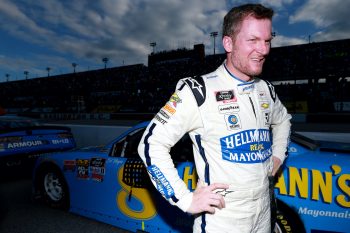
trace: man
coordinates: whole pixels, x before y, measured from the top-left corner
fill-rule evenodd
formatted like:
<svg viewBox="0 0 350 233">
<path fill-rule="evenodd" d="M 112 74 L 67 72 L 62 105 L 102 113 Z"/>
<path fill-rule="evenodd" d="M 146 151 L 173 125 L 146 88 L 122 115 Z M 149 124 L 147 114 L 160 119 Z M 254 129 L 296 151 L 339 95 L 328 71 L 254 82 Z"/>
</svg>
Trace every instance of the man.
<svg viewBox="0 0 350 233">
<path fill-rule="evenodd" d="M 290 131 L 290 116 L 278 98 L 272 86 L 267 82 L 255 77 L 262 72 L 263 65 L 270 50 L 272 35 L 272 22 L 273 10 L 258 4 L 246 4 L 232 9 L 224 18 L 222 42 L 228 57 L 216 71 L 196 79 L 188 78 L 179 81 L 175 92 L 170 99 L 154 118 L 146 130 L 139 146 L 139 152 L 157 188 L 170 203 L 177 206 L 184 211 L 196 215 L 193 232 L 226 232 L 247 233 L 255 232 L 264 233 L 271 232 L 270 219 L 270 206 L 268 177 L 275 174 L 285 158 Z M 199 182 L 195 191 L 191 193 L 179 177 L 169 154 L 170 148 L 188 131 L 192 141 Z"/>
</svg>

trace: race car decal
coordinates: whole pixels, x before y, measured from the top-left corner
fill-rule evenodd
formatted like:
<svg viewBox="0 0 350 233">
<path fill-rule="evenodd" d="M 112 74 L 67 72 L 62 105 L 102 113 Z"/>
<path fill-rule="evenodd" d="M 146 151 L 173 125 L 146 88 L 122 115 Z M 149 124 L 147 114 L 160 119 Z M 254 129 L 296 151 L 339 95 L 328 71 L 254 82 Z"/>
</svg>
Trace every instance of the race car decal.
<svg viewBox="0 0 350 233">
<path fill-rule="evenodd" d="M 105 176 L 106 171 L 105 164 L 106 159 L 102 158 L 91 158 L 90 163 L 90 165 L 91 179 L 98 182 L 102 182 Z"/>
<path fill-rule="evenodd" d="M 89 160 L 87 159 L 77 159 L 76 163 L 77 169 L 77 178 L 82 179 L 89 179 Z"/>
<path fill-rule="evenodd" d="M 152 199 L 148 190 L 144 188 L 138 188 L 132 187 L 128 185 L 123 182 L 123 177 L 124 165 L 118 171 L 117 179 L 119 184 L 120 184 L 121 188 L 117 195 L 116 199 L 117 205 L 121 212 L 127 216 L 134 219 L 140 219 L 144 220 L 153 218 L 157 213 L 155 204 Z"/>
<path fill-rule="evenodd" d="M 290 167 L 287 168 L 287 172 L 288 176 L 286 177 L 284 173 L 280 176 L 275 186 L 280 195 L 284 195 L 294 197 L 298 195 L 302 198 L 314 201 L 319 201 L 325 204 L 330 204 L 334 202 L 339 206 L 343 208 L 350 208 L 350 174 L 346 173 L 342 174 L 342 168 L 338 165 L 331 165 L 331 171 L 322 171 L 314 169 Z M 332 181 L 333 176 L 338 176 L 335 185 Z M 338 190 L 337 194 L 334 190 Z M 300 212 L 306 212 L 304 210 Z M 286 178 L 288 183 L 287 185 Z"/>
<path fill-rule="evenodd" d="M 8 149 L 13 149 L 27 147 L 31 147 L 43 145 L 47 144 L 47 141 L 41 140 L 34 140 L 32 141 L 26 141 L 18 142 L 8 143 L 7 146 Z"/>
<path fill-rule="evenodd" d="M 64 160 L 63 163 L 63 171 L 69 171 L 74 172 L 76 167 L 76 161 L 74 160 Z"/>
</svg>

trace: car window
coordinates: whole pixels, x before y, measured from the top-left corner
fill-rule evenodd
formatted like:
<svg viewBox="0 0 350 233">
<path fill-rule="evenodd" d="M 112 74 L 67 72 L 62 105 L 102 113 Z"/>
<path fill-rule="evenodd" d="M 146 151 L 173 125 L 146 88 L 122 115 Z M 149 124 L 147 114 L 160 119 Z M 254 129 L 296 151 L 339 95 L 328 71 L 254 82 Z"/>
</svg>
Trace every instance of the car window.
<svg viewBox="0 0 350 233">
<path fill-rule="evenodd" d="M 137 152 L 138 146 L 139 144 L 144 132 L 144 130 L 140 130 L 132 135 L 129 135 L 126 140 L 125 151 L 125 156 L 123 157 L 132 158 L 139 158 L 138 151 Z"/>
<path fill-rule="evenodd" d="M 109 156 L 116 157 L 135 158 L 139 158 L 137 148 L 140 141 L 143 135 L 145 129 L 140 129 L 142 130 L 135 131 L 126 136 L 125 138 L 118 142 L 114 144 L 111 155 Z M 192 143 L 188 134 L 186 134 L 180 139 L 170 151 L 173 160 L 176 162 L 194 161 L 192 147 Z"/>
<path fill-rule="evenodd" d="M 133 132 L 129 134 L 124 138 L 113 145 L 113 147 L 112 152 L 110 156 L 115 157 L 136 158 L 139 158 L 137 150 L 138 145 L 141 139 L 145 129 L 141 129 Z"/>
<path fill-rule="evenodd" d="M 0 129 L 13 129 L 29 127 L 41 125 L 37 122 L 28 120 L 18 121 L 20 120 L 0 120 Z"/>
</svg>

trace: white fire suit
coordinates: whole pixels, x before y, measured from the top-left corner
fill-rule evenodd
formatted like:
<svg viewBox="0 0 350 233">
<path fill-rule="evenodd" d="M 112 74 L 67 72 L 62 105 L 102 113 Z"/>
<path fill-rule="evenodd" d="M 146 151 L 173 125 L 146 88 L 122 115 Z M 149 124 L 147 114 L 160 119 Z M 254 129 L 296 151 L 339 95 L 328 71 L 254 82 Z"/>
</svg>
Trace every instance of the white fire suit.
<svg viewBox="0 0 350 233">
<path fill-rule="evenodd" d="M 170 99 L 149 124 L 140 142 L 138 150 L 149 172 L 156 187 L 169 202 L 185 211 L 189 208 L 193 195 L 179 176 L 169 154 L 170 148 L 188 131 L 193 144 L 195 162 L 199 180 L 207 184 L 218 183 L 229 184 L 229 188 L 221 193 L 225 198 L 226 207 L 221 210 L 216 209 L 215 214 L 203 214 L 195 218 L 194 232 L 270 232 L 270 206 L 268 187 L 268 176 L 272 170 L 272 161 L 271 156 L 276 156 L 283 162 L 285 158 L 290 134 L 290 116 L 278 98 L 271 84 L 260 79 L 249 82 L 244 82 L 231 75 L 224 63 L 215 71 L 196 79 L 186 78 L 179 81 L 175 92 Z"/>
</svg>

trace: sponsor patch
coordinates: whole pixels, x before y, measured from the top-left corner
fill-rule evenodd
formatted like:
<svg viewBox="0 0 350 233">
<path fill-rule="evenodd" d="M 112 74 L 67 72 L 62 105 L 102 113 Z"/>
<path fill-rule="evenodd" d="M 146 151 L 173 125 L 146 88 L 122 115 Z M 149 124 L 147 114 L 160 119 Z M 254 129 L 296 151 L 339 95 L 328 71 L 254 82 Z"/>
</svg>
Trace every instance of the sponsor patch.
<svg viewBox="0 0 350 233">
<path fill-rule="evenodd" d="M 272 154 L 272 150 L 271 145 L 272 145 L 270 131 L 266 129 L 260 129 L 256 130 L 247 130 L 243 131 L 224 137 L 220 139 L 222 158 L 225 160 L 235 163 L 258 163 L 266 161 Z"/>
<path fill-rule="evenodd" d="M 264 110 L 268 109 L 270 105 L 269 102 L 260 102 L 260 106 L 262 110 Z"/>
<path fill-rule="evenodd" d="M 88 179 L 89 177 L 89 160 L 87 159 L 78 159 L 76 160 L 77 174 L 77 178 L 82 179 Z"/>
<path fill-rule="evenodd" d="M 174 93 L 170 98 L 170 100 L 169 101 L 172 106 L 176 108 L 178 104 L 182 102 L 182 100 L 178 97 L 177 93 Z"/>
<path fill-rule="evenodd" d="M 161 115 L 166 119 L 170 119 L 170 117 L 164 110 L 160 109 L 159 114 Z"/>
<path fill-rule="evenodd" d="M 251 82 L 238 84 L 237 87 L 238 93 L 241 94 L 247 94 L 251 93 L 254 89 L 254 81 Z"/>
<path fill-rule="evenodd" d="M 170 184 L 158 167 L 154 165 L 152 165 L 147 167 L 148 172 L 151 174 L 153 180 L 155 181 L 157 189 L 162 195 L 168 199 L 174 196 L 174 191 Z"/>
<path fill-rule="evenodd" d="M 174 108 L 167 104 L 163 107 L 164 110 L 173 115 L 176 111 Z"/>
<path fill-rule="evenodd" d="M 241 128 L 241 124 L 240 119 L 238 114 L 233 114 L 229 115 L 225 115 L 225 117 L 224 115 L 226 124 L 228 130 L 234 130 L 239 129 Z"/>
<path fill-rule="evenodd" d="M 269 125 L 270 120 L 270 116 L 269 112 L 263 112 L 265 120 L 264 123 L 265 126 L 269 126 L 270 124 Z"/>
<path fill-rule="evenodd" d="M 225 114 L 235 112 L 239 112 L 240 108 L 238 104 L 236 103 L 230 103 L 232 104 L 219 105 L 218 108 L 220 114 Z"/>
<path fill-rule="evenodd" d="M 266 99 L 267 97 L 265 92 L 264 91 L 260 91 L 258 94 L 259 99 Z"/>
<path fill-rule="evenodd" d="M 105 161 L 107 161 L 103 158 L 91 158 L 90 163 L 90 165 L 91 179 L 98 182 L 102 182 L 105 176 L 106 169 L 105 168 Z"/>
<path fill-rule="evenodd" d="M 221 91 L 215 92 L 216 101 L 219 102 L 229 103 L 232 102 L 236 102 L 237 100 L 234 94 L 234 91 L 232 90 L 229 90 L 225 91 Z"/>
<path fill-rule="evenodd" d="M 161 123 L 161 124 L 165 124 L 168 122 L 160 116 L 159 115 L 158 113 L 157 115 L 155 115 L 154 119 Z"/>
</svg>

